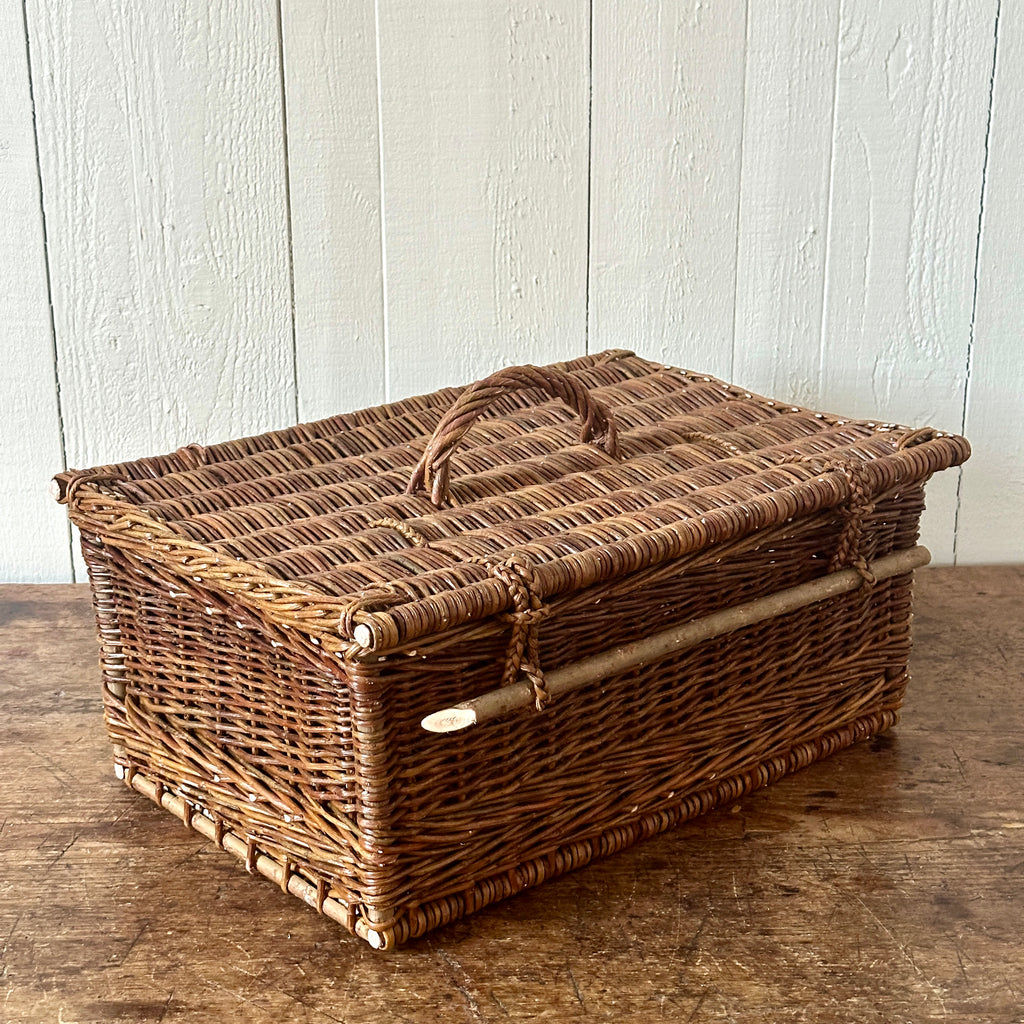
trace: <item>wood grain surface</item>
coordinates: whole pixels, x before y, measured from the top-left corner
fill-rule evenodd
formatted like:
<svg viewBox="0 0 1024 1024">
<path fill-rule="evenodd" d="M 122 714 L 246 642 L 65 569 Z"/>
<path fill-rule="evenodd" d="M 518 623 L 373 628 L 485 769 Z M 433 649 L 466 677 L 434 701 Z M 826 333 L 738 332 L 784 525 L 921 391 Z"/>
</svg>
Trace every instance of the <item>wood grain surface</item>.
<svg viewBox="0 0 1024 1024">
<path fill-rule="evenodd" d="M 162 1021 L 336 1022 L 525 1020 L 814 1022 L 1019 1024 L 1024 1018 L 1024 961 L 1019 923 L 1024 913 L 1024 719 L 1018 698 L 1024 672 L 1024 569 L 960 568 L 920 571 L 911 685 L 902 723 L 894 731 L 821 762 L 718 812 L 455 924 L 394 953 L 376 953 L 206 843 L 114 779 L 102 729 L 91 617 L 85 588 L 12 586 L 0 592 L 0 1021 L 73 1023 Z"/>
<path fill-rule="evenodd" d="M 45 194 L 65 442 L 69 466 L 84 467 L 286 425 L 296 417 L 284 175 L 279 43 L 275 3 L 193 0 L 175 6 L 106 0 L 91 4 L 56 4 L 27 0 L 43 177 L 53 185 Z"/>
<path fill-rule="evenodd" d="M 830 205 L 830 185 L 840 0 L 801 0 L 778 6 L 751 5 L 746 66 L 742 189 L 740 194 L 737 280 L 735 310 L 734 378 L 754 382 L 763 393 L 783 395 L 795 403 L 808 405 L 819 390 L 822 373 L 821 333 Z"/>
</svg>

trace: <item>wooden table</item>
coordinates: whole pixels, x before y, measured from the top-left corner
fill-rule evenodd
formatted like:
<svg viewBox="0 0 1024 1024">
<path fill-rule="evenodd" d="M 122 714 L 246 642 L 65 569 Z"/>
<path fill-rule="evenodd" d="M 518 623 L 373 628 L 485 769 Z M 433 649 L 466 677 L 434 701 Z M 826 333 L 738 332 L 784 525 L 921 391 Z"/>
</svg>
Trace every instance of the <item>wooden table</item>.
<svg viewBox="0 0 1024 1024">
<path fill-rule="evenodd" d="M 920 572 L 913 675 L 902 723 L 890 733 L 837 755 L 705 818 L 488 910 L 394 953 L 378 953 L 256 876 L 114 779 L 102 730 L 91 614 L 84 587 L 0 587 L 0 1020 L 16 1022 L 171 1021 L 334 1022 L 542 1020 L 804 1022 L 1020 1022 L 1024 1020 L 1024 577 L 1023 568 L 930 569 Z"/>
</svg>

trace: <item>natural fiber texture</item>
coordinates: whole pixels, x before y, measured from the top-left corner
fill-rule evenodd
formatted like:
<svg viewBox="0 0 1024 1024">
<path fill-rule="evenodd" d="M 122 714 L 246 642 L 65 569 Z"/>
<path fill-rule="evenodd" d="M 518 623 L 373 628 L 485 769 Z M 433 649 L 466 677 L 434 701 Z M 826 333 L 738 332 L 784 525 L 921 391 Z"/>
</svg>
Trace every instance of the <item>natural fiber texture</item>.
<svg viewBox="0 0 1024 1024">
<path fill-rule="evenodd" d="M 967 441 L 933 430 L 842 419 L 764 399 L 711 378 L 612 351 L 551 367 L 512 368 L 477 384 L 250 438 L 57 477 L 58 491 L 81 530 L 99 624 L 107 725 L 126 781 L 289 890 L 379 946 L 400 942 L 737 796 L 893 723 L 902 695 L 909 647 L 910 573 L 875 583 L 868 563 L 914 544 L 927 476 L 968 458 Z M 855 567 L 865 581 L 860 589 L 718 638 L 548 700 L 544 673 L 637 638 L 845 568 Z M 533 688 L 536 708 L 447 737 L 426 733 L 423 716 L 525 678 Z"/>
</svg>

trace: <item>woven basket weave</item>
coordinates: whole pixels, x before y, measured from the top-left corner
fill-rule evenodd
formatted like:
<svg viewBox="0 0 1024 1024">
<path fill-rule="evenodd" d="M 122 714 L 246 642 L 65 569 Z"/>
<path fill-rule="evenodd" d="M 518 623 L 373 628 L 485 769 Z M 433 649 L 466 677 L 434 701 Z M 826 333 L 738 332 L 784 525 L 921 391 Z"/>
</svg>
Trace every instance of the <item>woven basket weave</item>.
<svg viewBox="0 0 1024 1024">
<path fill-rule="evenodd" d="M 933 430 L 848 420 L 765 399 L 714 379 L 613 351 L 547 367 L 513 367 L 478 383 L 256 437 L 57 476 L 55 490 L 81 532 L 98 621 L 106 720 L 120 777 L 228 851 L 377 947 L 389 947 L 700 813 L 893 724 L 907 678 L 912 567 L 926 560 L 915 544 L 926 478 L 969 457 L 966 440 Z"/>
</svg>

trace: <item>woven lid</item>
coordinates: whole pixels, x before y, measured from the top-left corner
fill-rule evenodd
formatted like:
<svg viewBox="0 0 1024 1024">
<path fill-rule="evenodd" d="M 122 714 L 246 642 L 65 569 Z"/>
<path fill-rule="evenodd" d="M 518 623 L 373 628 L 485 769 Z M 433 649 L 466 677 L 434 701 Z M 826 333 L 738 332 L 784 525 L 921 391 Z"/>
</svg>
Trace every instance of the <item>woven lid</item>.
<svg viewBox="0 0 1024 1024">
<path fill-rule="evenodd" d="M 869 502 L 968 458 L 967 440 L 931 429 L 847 419 L 764 398 L 703 374 L 667 367 L 619 350 L 550 366 L 510 368 L 479 383 L 207 448 L 193 444 L 169 455 L 58 475 L 56 487 L 85 535 L 162 562 L 273 617 L 276 622 L 335 640 L 331 647 L 380 651 L 505 610 L 515 603 L 506 566 L 530 575 L 531 595 L 545 599 L 808 517 L 852 501 Z"/>
</svg>

